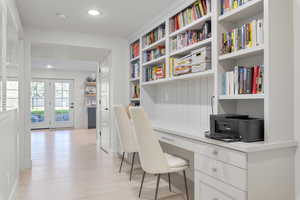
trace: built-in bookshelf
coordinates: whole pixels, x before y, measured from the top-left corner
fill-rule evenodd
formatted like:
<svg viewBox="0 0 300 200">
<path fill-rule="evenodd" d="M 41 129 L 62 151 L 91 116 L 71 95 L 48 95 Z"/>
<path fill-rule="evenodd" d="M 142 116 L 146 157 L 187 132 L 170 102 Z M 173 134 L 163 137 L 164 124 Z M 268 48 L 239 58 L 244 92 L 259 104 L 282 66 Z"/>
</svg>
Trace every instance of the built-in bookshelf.
<svg viewBox="0 0 300 200">
<path fill-rule="evenodd" d="M 286 102 L 277 88 L 284 89 L 292 84 L 288 77 L 293 75 L 290 69 L 292 64 L 291 51 L 290 47 L 291 39 L 286 37 L 287 43 L 278 42 L 284 40 L 278 33 L 285 35 L 283 28 L 278 25 L 275 17 L 284 6 L 284 1 L 258 0 L 199 0 L 194 2 L 190 0 L 167 14 L 163 20 L 159 21 L 142 33 L 138 39 L 143 41 L 161 27 L 165 28 L 164 36 L 141 45 L 140 64 L 141 105 L 145 108 L 154 123 L 158 121 L 167 126 L 193 132 L 192 130 L 209 130 L 209 114 L 244 114 L 265 119 L 265 141 L 275 141 L 280 138 L 291 139 L 290 134 L 283 136 L 277 131 L 282 129 L 275 121 L 280 120 L 286 120 L 279 115 L 292 111 L 281 108 Z M 289 19 L 289 11 L 284 10 L 284 19 Z M 159 46 L 163 51 L 156 53 L 151 53 L 152 50 L 156 50 Z M 283 80 L 275 74 L 282 74 Z M 198 55 L 203 53 L 208 56 L 202 57 Z M 290 31 L 289 25 L 285 23 L 286 28 Z M 280 112 L 275 112 L 280 106 Z M 270 97 L 277 98 L 271 101 Z M 289 38 L 292 32 L 288 32 Z M 289 72 L 285 72 L 286 66 Z M 271 11 L 270 6 L 274 6 Z M 158 56 L 148 56 L 153 54 Z"/>
<path fill-rule="evenodd" d="M 137 40 L 130 44 L 130 48 L 129 75 L 129 86 L 130 90 L 129 95 L 129 100 L 131 105 L 140 105 L 140 87 L 141 67 L 141 48 L 140 39 Z"/>
</svg>

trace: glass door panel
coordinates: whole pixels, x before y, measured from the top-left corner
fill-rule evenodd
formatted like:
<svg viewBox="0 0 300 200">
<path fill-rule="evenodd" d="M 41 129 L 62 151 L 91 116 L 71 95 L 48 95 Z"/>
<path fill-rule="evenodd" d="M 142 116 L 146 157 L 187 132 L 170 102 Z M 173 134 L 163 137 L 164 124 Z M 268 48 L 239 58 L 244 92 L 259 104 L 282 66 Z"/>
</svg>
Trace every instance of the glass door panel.
<svg viewBox="0 0 300 200">
<path fill-rule="evenodd" d="M 72 93 L 73 83 L 72 81 L 64 80 L 55 80 L 54 85 L 54 126 L 57 127 L 73 127 L 73 110 L 74 106 L 72 98 Z"/>
<path fill-rule="evenodd" d="M 43 80 L 45 81 L 39 80 L 41 81 L 32 81 L 31 86 L 31 118 L 32 128 L 49 128 L 49 117 L 47 114 L 48 107 L 48 102 L 46 96 L 47 89 L 47 85 L 50 83 L 47 84 L 47 81 Z"/>
</svg>

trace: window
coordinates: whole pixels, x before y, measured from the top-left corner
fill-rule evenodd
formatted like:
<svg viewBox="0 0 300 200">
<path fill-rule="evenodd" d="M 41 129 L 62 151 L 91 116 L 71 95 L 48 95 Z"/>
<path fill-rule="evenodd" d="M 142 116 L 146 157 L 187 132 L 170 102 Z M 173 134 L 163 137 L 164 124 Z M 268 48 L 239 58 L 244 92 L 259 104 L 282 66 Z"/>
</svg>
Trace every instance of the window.
<svg viewBox="0 0 300 200">
<path fill-rule="evenodd" d="M 18 81 L 12 80 L 11 81 L 7 81 L 7 84 L 6 89 L 7 87 L 6 96 L 6 100 L 7 110 L 10 110 L 18 108 L 19 100 L 19 92 Z"/>
</svg>

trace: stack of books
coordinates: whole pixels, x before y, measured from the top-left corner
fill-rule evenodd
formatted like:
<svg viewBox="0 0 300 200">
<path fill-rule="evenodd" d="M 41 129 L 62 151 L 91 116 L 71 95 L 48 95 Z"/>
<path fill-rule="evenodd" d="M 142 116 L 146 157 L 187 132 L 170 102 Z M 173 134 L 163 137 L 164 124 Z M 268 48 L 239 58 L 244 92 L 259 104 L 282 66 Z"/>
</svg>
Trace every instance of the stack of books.
<svg viewBox="0 0 300 200">
<path fill-rule="evenodd" d="M 136 42 L 130 45 L 130 58 L 132 59 L 138 57 L 140 52 L 140 45 L 139 41 Z"/>
<path fill-rule="evenodd" d="M 144 48 L 164 38 L 165 36 L 165 24 L 160 25 L 158 28 L 157 28 L 149 33 L 145 36 L 143 38 L 143 46 Z"/>
<path fill-rule="evenodd" d="M 143 60 L 144 62 L 148 62 L 152 60 L 160 57 L 165 55 L 166 54 L 166 50 L 164 45 L 160 45 L 162 46 L 158 46 L 157 48 L 147 51 L 143 53 Z"/>
<path fill-rule="evenodd" d="M 225 14 L 225 13 L 237 8 L 241 6 L 250 1 L 252 0 L 220 0 L 221 2 L 220 14 L 222 15 Z"/>
<path fill-rule="evenodd" d="M 228 32 L 222 33 L 222 39 L 221 54 L 224 54 L 234 52 L 239 50 L 261 45 L 264 43 L 264 29 L 263 20 L 261 19 L 255 20 L 257 19 L 253 20 L 249 23 L 245 24 L 238 28 L 236 28 Z"/>
<path fill-rule="evenodd" d="M 136 62 L 132 64 L 131 77 L 133 79 L 138 78 L 140 75 L 140 66 L 139 62 Z"/>
<path fill-rule="evenodd" d="M 143 73 L 144 75 L 144 80 L 145 82 L 157 80 L 166 78 L 165 77 L 165 66 L 167 65 L 163 64 L 160 64 L 160 65 L 144 68 L 145 72 Z"/>
<path fill-rule="evenodd" d="M 134 83 L 133 85 L 132 83 L 131 91 L 132 97 L 133 99 L 140 98 L 140 84 L 138 83 Z"/>
<path fill-rule="evenodd" d="M 175 37 L 170 39 L 170 44 L 171 52 L 181 49 L 190 45 L 192 45 L 201 41 L 207 39 L 211 37 L 211 21 L 207 21 L 202 25 L 201 29 L 197 30 L 195 30 L 187 31 L 181 34 L 179 34 Z"/>
<path fill-rule="evenodd" d="M 204 47 L 193 51 L 188 55 L 181 58 L 172 58 L 174 57 L 169 58 L 169 63 L 170 71 L 169 69 L 170 74 L 169 75 L 170 77 L 175 76 L 177 76 L 189 73 L 203 72 L 211 69 L 211 47 Z"/>
<path fill-rule="evenodd" d="M 208 14 L 211 10 L 211 0 L 197 0 L 194 4 L 182 11 L 170 19 L 170 31 L 171 33 L 176 31 L 191 23 L 204 16 Z"/>
<path fill-rule="evenodd" d="M 234 67 L 234 71 L 225 72 L 222 77 L 222 84 L 223 88 L 222 89 L 222 94 L 225 95 L 230 95 L 251 94 L 263 94 L 264 92 L 264 66 L 262 65 L 256 65 L 252 67 L 250 67 L 238 66 Z"/>
</svg>

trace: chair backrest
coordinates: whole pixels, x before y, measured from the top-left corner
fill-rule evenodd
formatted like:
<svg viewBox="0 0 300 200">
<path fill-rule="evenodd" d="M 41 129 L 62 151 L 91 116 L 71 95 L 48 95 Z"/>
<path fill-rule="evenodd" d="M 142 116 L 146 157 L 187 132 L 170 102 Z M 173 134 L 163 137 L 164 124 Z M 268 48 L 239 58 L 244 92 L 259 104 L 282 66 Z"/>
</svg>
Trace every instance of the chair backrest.
<svg viewBox="0 0 300 200">
<path fill-rule="evenodd" d="M 163 152 L 159 142 L 158 136 L 154 132 L 151 126 L 150 120 L 149 120 L 148 116 L 142 107 L 131 107 L 130 110 L 131 116 L 134 123 L 136 137 L 139 149 L 139 153 L 142 167 L 145 172 L 155 174 L 162 173 L 169 168 L 165 155 Z"/>
<path fill-rule="evenodd" d="M 122 149 L 123 149 L 123 151 L 128 153 L 137 152 L 138 150 L 138 148 L 135 136 L 134 131 L 133 123 L 130 121 L 125 107 L 121 105 L 114 105 L 113 108 L 116 120 L 118 132 L 119 132 L 119 137 Z"/>
</svg>

